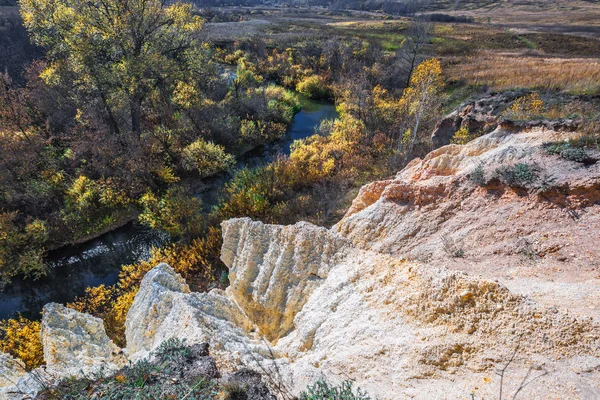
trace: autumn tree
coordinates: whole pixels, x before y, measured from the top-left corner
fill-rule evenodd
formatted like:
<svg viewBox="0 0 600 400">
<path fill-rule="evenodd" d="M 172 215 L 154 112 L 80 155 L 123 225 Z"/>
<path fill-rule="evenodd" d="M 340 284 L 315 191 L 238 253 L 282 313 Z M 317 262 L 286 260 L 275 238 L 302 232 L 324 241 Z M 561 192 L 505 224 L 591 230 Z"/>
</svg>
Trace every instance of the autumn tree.
<svg viewBox="0 0 600 400">
<path fill-rule="evenodd" d="M 81 112 L 97 106 L 88 99 L 94 99 L 104 112 L 104 117 L 112 133 L 117 134 L 126 129 L 138 136 L 141 132 L 145 104 L 154 98 L 169 98 L 177 90 L 188 89 L 200 52 L 193 35 L 203 27 L 201 18 L 192 14 L 192 4 L 170 2 L 159 0 L 20 0 L 21 15 L 33 41 L 47 50 L 48 65 L 41 75 L 48 84 L 66 84 L 72 86 L 78 97 Z"/>
<path fill-rule="evenodd" d="M 405 110 L 407 117 L 406 130 L 400 131 L 403 135 L 400 143 L 404 150 L 406 156 L 411 156 L 422 124 L 428 119 L 436 115 L 441 103 L 441 91 L 444 85 L 440 62 L 436 59 L 428 59 L 419 64 L 415 70 L 412 76 L 409 87 L 406 88 L 399 103 L 400 107 Z"/>
</svg>

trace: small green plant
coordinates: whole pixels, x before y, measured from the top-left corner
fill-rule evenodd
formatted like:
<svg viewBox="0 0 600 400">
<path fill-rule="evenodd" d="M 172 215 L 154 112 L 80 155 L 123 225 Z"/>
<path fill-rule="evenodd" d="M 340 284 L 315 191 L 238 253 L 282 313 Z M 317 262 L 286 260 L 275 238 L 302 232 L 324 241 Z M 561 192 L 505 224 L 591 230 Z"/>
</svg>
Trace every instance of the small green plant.
<svg viewBox="0 0 600 400">
<path fill-rule="evenodd" d="M 538 189 L 540 193 L 544 193 L 548 191 L 554 187 L 555 185 L 556 179 L 557 178 L 552 175 L 547 174 L 543 174 L 539 180 Z"/>
<path fill-rule="evenodd" d="M 322 380 L 320 380 L 309 386 L 300 396 L 300 400 L 370 400 L 371 398 L 358 387 L 354 393 L 352 381 L 344 381 L 338 386 L 333 386 Z"/>
<path fill-rule="evenodd" d="M 594 164 L 597 160 L 591 156 L 583 147 L 579 145 L 579 142 L 552 142 L 544 145 L 545 150 L 547 154 L 552 155 L 558 155 L 563 159 L 588 165 Z"/>
<path fill-rule="evenodd" d="M 572 147 L 564 150 L 560 152 L 560 157 L 572 161 L 581 163 L 585 163 L 589 158 L 589 157 L 587 153 L 584 149 L 578 148 L 572 148 Z"/>
<path fill-rule="evenodd" d="M 228 272 L 224 271 L 222 271 L 219 280 L 219 285 L 224 288 L 228 287 L 230 283 L 229 278 Z"/>
<path fill-rule="evenodd" d="M 487 183 L 487 181 L 484 168 L 482 164 L 478 164 L 474 169 L 468 176 L 470 181 L 479 186 L 485 186 Z"/>
<path fill-rule="evenodd" d="M 538 173 L 537 168 L 533 165 L 522 163 L 518 163 L 510 166 L 502 166 L 496 169 L 496 175 L 503 183 L 511 187 L 527 188 L 531 188 L 538 178 Z"/>
<path fill-rule="evenodd" d="M 185 345 L 185 340 L 182 340 L 174 338 L 170 338 L 160 344 L 160 346 L 152 353 L 160 363 L 170 362 L 173 363 L 179 363 L 184 361 L 188 359 L 191 355 L 189 347 Z"/>
</svg>

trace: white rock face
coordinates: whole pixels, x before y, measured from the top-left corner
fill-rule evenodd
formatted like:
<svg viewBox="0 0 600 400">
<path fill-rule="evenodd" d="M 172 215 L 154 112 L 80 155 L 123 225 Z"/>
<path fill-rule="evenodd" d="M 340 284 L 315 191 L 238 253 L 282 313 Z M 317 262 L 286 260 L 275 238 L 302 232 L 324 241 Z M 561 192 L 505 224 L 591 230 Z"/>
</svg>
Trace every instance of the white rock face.
<svg viewBox="0 0 600 400">
<path fill-rule="evenodd" d="M 65 375 L 77 375 L 83 373 L 97 372 L 101 367 L 105 369 L 107 373 L 120 367 L 125 361 L 124 356 L 120 356 L 120 349 L 110 340 L 106 334 L 102 320 L 87 314 L 81 313 L 56 303 L 49 303 L 44 307 L 41 328 L 41 337 L 44 350 L 44 358 L 47 366 L 57 370 L 63 370 Z"/>
<path fill-rule="evenodd" d="M 221 362 L 230 362 L 237 365 L 240 361 L 240 354 L 248 356 L 260 341 L 253 341 L 249 333 L 256 330 L 255 326 L 244 314 L 235 303 L 220 290 L 214 290 L 209 293 L 191 293 L 184 281 L 171 267 L 163 263 L 148 272 L 142 281 L 139 291 L 127 315 L 126 328 L 127 350 L 130 359 L 134 361 L 146 357 L 164 341 L 172 337 L 184 339 L 190 344 L 208 342 L 211 346 L 211 354 L 221 354 Z"/>
<path fill-rule="evenodd" d="M 222 257 L 231 270 L 231 286 L 226 292 L 215 290 L 207 294 L 187 293 L 184 284 L 171 268 L 162 263 L 145 277 L 128 318 L 128 338 L 136 356 L 145 355 L 169 337 L 185 338 L 194 343 L 209 340 L 224 368 L 242 366 L 270 370 L 296 395 L 310 383 L 324 377 L 333 382 L 351 379 L 377 399 L 420 398 L 466 399 L 472 391 L 485 398 L 494 397 L 499 390 L 495 368 L 505 363 L 518 343 L 521 350 L 507 373 L 504 390 L 513 393 L 530 367 L 544 375 L 522 391 L 524 398 L 543 399 L 551 397 L 593 398 L 600 396 L 597 381 L 600 377 L 600 330 L 592 321 L 574 318 L 552 309 L 546 309 L 511 293 L 498 283 L 471 277 L 464 273 L 419 266 L 387 255 L 356 249 L 338 234 L 304 223 L 286 227 L 264 224 L 246 219 L 235 219 L 223 223 L 224 241 Z M 141 321 L 149 308 L 166 311 L 154 314 L 150 329 L 133 321 Z M 164 286 L 159 282 L 180 282 Z M 310 279 L 314 273 L 321 279 Z"/>
<path fill-rule="evenodd" d="M 11 392 L 15 391 L 15 387 L 21 379 L 23 379 L 27 374 L 25 370 L 25 366 L 22 361 L 15 359 L 7 353 L 0 352 L 0 399 L 9 399 L 11 395 Z"/>
<path fill-rule="evenodd" d="M 44 351 L 45 367 L 26 373 L 23 364 L 0 352 L 0 399 L 29 399 L 34 397 L 43 386 L 51 384 L 65 377 L 69 377 L 102 373 L 109 374 L 123 366 L 126 362 L 125 356 L 121 354 L 121 350 L 107 336 L 101 319 L 65 307 L 55 303 L 49 303 L 44 307 L 41 328 L 41 339 Z"/>
<path fill-rule="evenodd" d="M 0 352 L 0 387 L 4 386 L 8 386 L 14 384 L 21 378 L 26 375 L 25 366 L 21 360 L 15 359 L 7 353 Z"/>
<path fill-rule="evenodd" d="M 222 249 L 222 259 L 229 268 L 231 287 L 228 289 L 236 302 L 259 328 L 261 334 L 271 340 L 275 340 L 287 334 L 293 327 L 294 318 L 304 305 L 312 293 L 328 275 L 330 269 L 342 259 L 344 248 L 349 245 L 347 241 L 325 229 L 306 223 L 283 227 L 263 224 L 246 218 L 223 224 L 224 234 L 224 243 Z"/>
</svg>

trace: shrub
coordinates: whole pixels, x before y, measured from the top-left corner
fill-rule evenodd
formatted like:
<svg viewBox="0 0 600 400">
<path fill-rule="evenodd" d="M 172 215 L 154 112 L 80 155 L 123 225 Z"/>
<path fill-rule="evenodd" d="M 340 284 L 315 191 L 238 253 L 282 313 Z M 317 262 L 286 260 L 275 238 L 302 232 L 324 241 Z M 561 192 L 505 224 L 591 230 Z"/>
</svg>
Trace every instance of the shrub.
<svg viewBox="0 0 600 400">
<path fill-rule="evenodd" d="M 588 165 L 594 164 L 597 160 L 589 155 L 578 140 L 574 142 L 558 142 L 548 143 L 544 145 L 546 153 L 550 155 L 558 155 L 563 159 Z"/>
<path fill-rule="evenodd" d="M 560 152 L 560 157 L 567 160 L 585 164 L 589 163 L 592 159 L 584 149 L 571 147 L 565 149 Z"/>
<path fill-rule="evenodd" d="M 0 321 L 0 350 L 22 360 L 25 364 L 27 370 L 31 370 L 42 365 L 44 361 L 43 354 L 43 349 L 40 336 L 41 325 L 39 321 L 35 321 L 29 320 L 21 316 L 16 319 L 12 319 Z"/>
<path fill-rule="evenodd" d="M 182 188 L 171 188 L 163 195 L 159 197 L 152 192 L 148 192 L 140 198 L 140 204 L 143 208 L 142 214 L 141 212 L 137 219 L 143 224 L 155 229 L 161 229 L 176 237 L 195 237 L 203 230 L 204 222 L 201 211 L 201 203 L 199 199 L 188 194 Z"/>
<path fill-rule="evenodd" d="M 266 88 L 257 89 L 257 92 L 263 91 L 267 100 L 268 109 L 273 113 L 273 117 L 277 116 L 281 121 L 287 124 L 291 121 L 294 115 L 301 110 L 302 107 L 300 103 L 297 95 L 293 92 L 282 87 L 274 85 L 270 85 Z"/>
<path fill-rule="evenodd" d="M 518 163 L 511 166 L 503 166 L 496 169 L 496 173 L 498 177 L 502 182 L 511 187 L 531 188 L 532 186 L 538 178 L 537 168 L 535 166 L 523 163 Z"/>
<path fill-rule="evenodd" d="M 455 132 L 451 140 L 451 143 L 456 144 L 463 145 L 468 143 L 472 139 L 470 135 L 469 131 L 467 127 L 462 127 L 457 131 Z"/>
<path fill-rule="evenodd" d="M 226 153 L 224 147 L 202 139 L 198 139 L 184 148 L 182 152 L 182 164 L 185 169 L 189 171 L 197 171 L 201 178 L 212 176 L 219 172 L 232 168 L 235 164 L 235 158 L 233 155 Z"/>
<path fill-rule="evenodd" d="M 517 98 L 513 103 L 511 107 L 504 111 L 503 115 L 506 117 L 518 120 L 524 120 L 539 116 L 541 115 L 544 104 L 540 96 L 536 91 L 525 96 Z"/>
<path fill-rule="evenodd" d="M 282 167 L 282 162 L 274 162 L 267 166 L 254 169 L 243 169 L 237 172 L 233 178 L 225 185 L 225 192 L 224 199 L 218 206 L 215 213 L 219 220 L 223 220 L 238 217 L 247 216 L 267 222 L 277 222 L 281 209 L 281 204 L 278 200 L 287 186 L 283 180 Z"/>
<path fill-rule="evenodd" d="M 470 181 L 479 186 L 484 186 L 487 184 L 487 180 L 485 176 L 485 171 L 482 164 L 478 164 L 474 169 L 469 175 L 469 177 Z"/>
<path fill-rule="evenodd" d="M 344 381 L 338 386 L 333 386 L 322 380 L 320 380 L 309 386 L 300 396 L 300 400 L 370 400 L 369 396 L 359 388 L 357 389 L 355 393 L 352 387 L 353 385 L 351 381 Z"/>
<path fill-rule="evenodd" d="M 296 90 L 306 96 L 313 99 L 318 99 L 331 98 L 332 96 L 331 90 L 325 80 L 325 79 L 318 75 L 312 75 L 301 80 L 296 86 Z"/>
<path fill-rule="evenodd" d="M 46 273 L 46 267 L 43 258 L 45 254 L 44 246 L 48 239 L 48 230 L 44 221 L 38 220 L 33 220 L 28 223 L 21 221 L 19 214 L 15 212 L 9 212 L 5 213 L 0 213 L 0 290 L 5 284 L 9 283 L 11 278 L 17 275 L 21 275 L 27 277 L 39 278 Z"/>
<path fill-rule="evenodd" d="M 94 180 L 82 175 L 75 179 L 67 190 L 65 196 L 65 206 L 61 213 L 61 218 L 66 226 L 70 229 L 76 238 L 94 234 L 121 221 L 130 215 L 130 206 L 132 202 L 124 191 L 119 189 L 112 179 Z"/>
<path fill-rule="evenodd" d="M 262 143 L 280 138 L 286 131 L 286 125 L 279 123 L 248 120 L 245 119 L 241 121 L 240 134 L 240 139 L 247 143 Z"/>
</svg>

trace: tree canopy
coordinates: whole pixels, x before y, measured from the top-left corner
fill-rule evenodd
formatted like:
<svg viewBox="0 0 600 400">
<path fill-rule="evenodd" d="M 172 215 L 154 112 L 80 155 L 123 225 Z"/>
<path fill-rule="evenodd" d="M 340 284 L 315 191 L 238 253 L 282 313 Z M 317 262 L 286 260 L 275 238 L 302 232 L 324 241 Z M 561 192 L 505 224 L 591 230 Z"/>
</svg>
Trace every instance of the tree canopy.
<svg viewBox="0 0 600 400">
<path fill-rule="evenodd" d="M 176 3 L 169 5 L 163 0 L 20 0 L 21 15 L 33 41 L 47 49 L 48 64 L 41 75 L 48 84 L 71 82 L 74 91 L 80 98 L 80 112 L 84 114 L 86 106 L 95 106 L 88 100 L 95 99 L 104 111 L 104 116 L 111 130 L 116 134 L 125 129 L 140 136 L 142 129 L 142 117 L 145 104 L 157 99 L 168 99 L 183 87 L 189 92 L 189 87 L 199 53 L 200 47 L 195 45 L 194 34 L 201 29 L 203 23 L 200 17 L 192 15 L 192 4 Z"/>
</svg>

